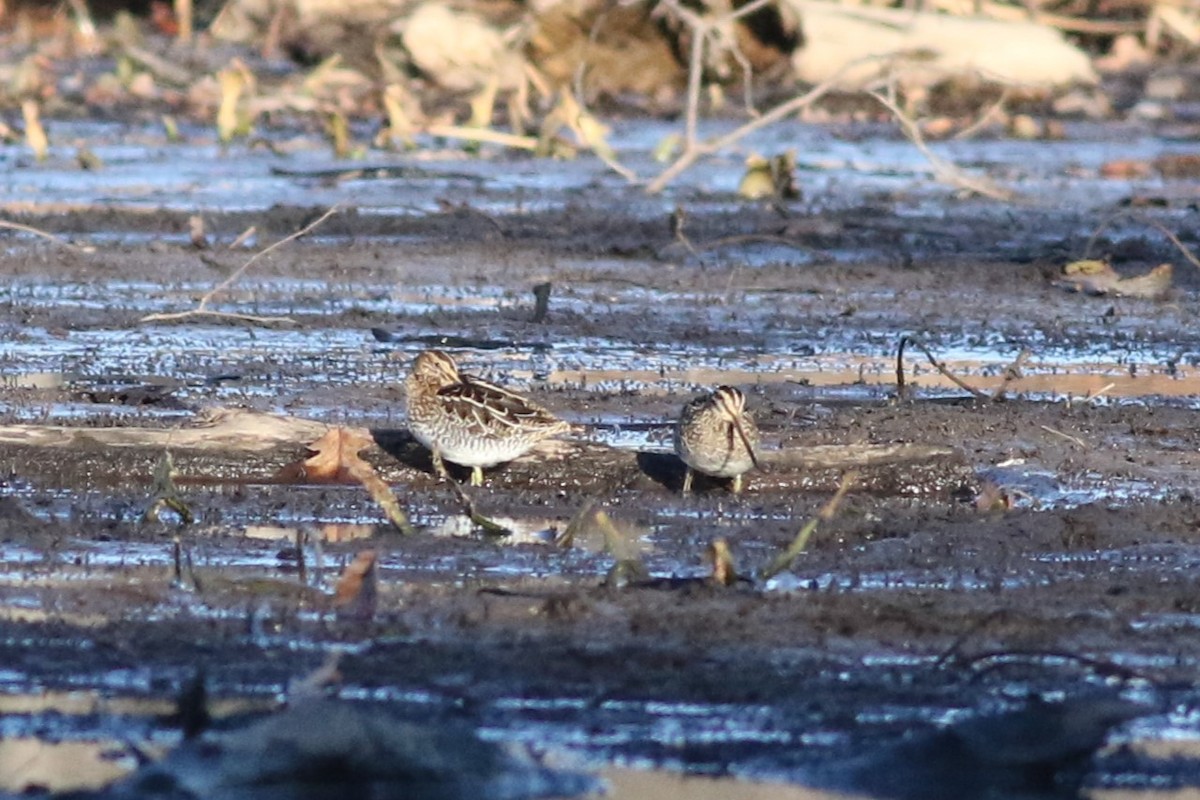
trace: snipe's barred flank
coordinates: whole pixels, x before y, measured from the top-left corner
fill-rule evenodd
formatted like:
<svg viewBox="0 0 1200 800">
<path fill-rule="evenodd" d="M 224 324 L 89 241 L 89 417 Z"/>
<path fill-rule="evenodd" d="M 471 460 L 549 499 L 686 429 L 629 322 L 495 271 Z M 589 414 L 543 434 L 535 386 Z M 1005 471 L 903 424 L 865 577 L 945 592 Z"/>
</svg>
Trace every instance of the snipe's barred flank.
<svg viewBox="0 0 1200 800">
<path fill-rule="evenodd" d="M 695 398 L 683 407 L 675 429 L 674 445 L 676 453 L 687 467 L 682 492 L 690 494 L 695 470 L 716 477 L 733 479 L 732 490 L 734 494 L 740 493 L 742 486 L 742 475 L 752 467 L 759 467 L 756 451 L 759 441 L 759 432 L 752 418 L 745 410 L 745 397 L 738 389 L 721 385 L 711 393 Z"/>
<path fill-rule="evenodd" d="M 471 486 L 482 485 L 482 469 L 514 459 L 530 450 L 540 440 L 569 430 L 569 425 L 520 395 L 475 377 L 460 373 L 453 357 L 439 350 L 428 350 L 416 357 L 405 385 L 409 428 L 416 439 L 431 451 L 435 468 L 440 476 L 447 477 L 443 459 L 472 468 Z"/>
</svg>

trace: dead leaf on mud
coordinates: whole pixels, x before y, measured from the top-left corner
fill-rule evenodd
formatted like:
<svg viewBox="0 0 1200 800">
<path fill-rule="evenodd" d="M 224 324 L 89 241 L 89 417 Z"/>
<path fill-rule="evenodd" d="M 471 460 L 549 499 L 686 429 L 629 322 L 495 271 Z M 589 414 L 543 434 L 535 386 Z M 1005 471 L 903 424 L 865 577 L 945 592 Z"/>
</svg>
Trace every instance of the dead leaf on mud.
<svg viewBox="0 0 1200 800">
<path fill-rule="evenodd" d="M 362 429 L 338 427 L 331 429 L 319 439 L 307 446 L 315 454 L 302 461 L 287 465 L 279 472 L 279 479 L 288 482 L 337 483 L 356 483 L 357 479 L 354 474 L 355 464 L 365 464 L 357 454 L 372 442 L 370 434 Z"/>
<path fill-rule="evenodd" d="M 345 568 L 336 588 L 333 606 L 339 618 L 346 619 L 367 620 L 372 619 L 376 611 L 378 598 L 378 581 L 376 568 L 377 554 L 376 550 L 366 550 L 358 553 L 354 560 Z"/>
<path fill-rule="evenodd" d="M 795 178 L 795 152 L 791 150 L 767 159 L 754 153 L 746 159 L 746 171 L 741 179 L 737 192 L 739 196 L 748 199 L 776 198 L 781 199 L 797 199 L 800 195 Z"/>
<path fill-rule="evenodd" d="M 1109 295 L 1160 300 L 1165 298 L 1170 291 L 1173 277 L 1173 266 L 1168 263 L 1161 264 L 1147 273 L 1129 278 L 1123 278 L 1106 262 L 1098 260 L 1079 260 L 1068 264 L 1064 267 L 1062 279 L 1054 282 L 1057 287 L 1093 295 Z"/>
<path fill-rule="evenodd" d="M 307 447 L 315 453 L 311 457 L 285 466 L 278 474 L 278 479 L 285 482 L 298 482 L 361 484 L 395 527 L 403 533 L 411 533 L 412 529 L 392 490 L 371 465 L 358 456 L 360 451 L 374 442 L 370 434 L 366 429 L 340 427 L 332 428 L 323 436 Z"/>
<path fill-rule="evenodd" d="M 592 517 L 596 525 L 603 533 L 606 551 L 617 560 L 605 576 L 604 585 L 615 588 L 623 588 L 631 584 L 649 579 L 649 572 L 643 563 L 639 549 L 630 532 L 618 527 L 604 510 L 599 510 Z"/>
<path fill-rule="evenodd" d="M 985 480 L 975 498 L 975 508 L 981 512 L 1006 511 L 1012 509 L 1013 499 L 1008 490 L 998 484 Z"/>
</svg>

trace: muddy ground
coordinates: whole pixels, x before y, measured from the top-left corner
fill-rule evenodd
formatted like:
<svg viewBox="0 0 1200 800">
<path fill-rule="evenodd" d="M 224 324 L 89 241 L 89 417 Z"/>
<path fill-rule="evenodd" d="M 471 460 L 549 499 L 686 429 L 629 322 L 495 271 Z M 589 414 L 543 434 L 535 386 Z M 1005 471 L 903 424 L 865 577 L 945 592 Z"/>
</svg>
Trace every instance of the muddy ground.
<svg viewBox="0 0 1200 800">
<path fill-rule="evenodd" d="M 144 314 L 188 309 L 253 251 L 199 250 L 179 238 L 189 214 L 164 208 L 154 215 L 118 208 L 27 211 L 18 219 L 86 244 L 88 230 L 115 233 L 92 252 L 15 238 L 0 259 L 9 286 L 0 297 L 1 432 L 22 426 L 151 427 L 190 425 L 205 406 L 238 407 L 372 429 L 382 447 L 369 452 L 419 531 L 397 534 L 360 487 L 280 485 L 277 470 L 304 455 L 303 441 L 258 453 L 173 450 L 179 492 L 198 520 L 145 522 L 161 448 L 41 447 L 0 435 L 0 537 L 4 542 L 0 655 L 10 735 L 48 739 L 154 738 L 157 709 L 199 668 L 216 698 L 271 702 L 289 682 L 341 649 L 345 697 L 374 700 L 411 719 L 465 719 L 487 735 L 606 764 L 857 788 L 837 766 L 934 725 L 1048 699 L 1121 691 L 1147 705 L 1114 742 L 1198 739 L 1199 596 L 1196 585 L 1200 434 L 1195 423 L 1200 337 L 1193 320 L 1200 277 L 1157 232 L 1134 223 L 1098 243 L 1128 273 L 1174 260 L 1178 287 L 1167 302 L 1067 294 L 1050 283 L 1110 208 L 952 200 L 898 209 L 892 199 L 781 211 L 724 199 L 688 213 L 687 244 L 674 237 L 667 216 L 609 185 L 544 211 L 488 211 L 472 186 L 444 189 L 456 204 L 418 215 L 339 214 L 317 233 L 265 257 L 213 304 L 221 311 L 290 317 L 264 326 L 211 318 L 141 323 Z M 413 354 L 432 344 L 454 351 L 466 368 L 519 388 L 587 430 L 584 441 L 492 471 L 474 497 L 481 511 L 515 530 L 505 538 L 476 531 L 403 433 L 401 379 Z M 722 382 L 745 388 L 764 436 L 769 472 L 752 474 L 741 498 L 714 481 L 684 499 L 669 445 L 669 420 L 695 391 Z M 830 498 L 845 470 L 803 463 L 807 447 L 905 445 L 938 448 L 936 458 L 872 466 L 788 572 L 766 583 L 755 577 Z M 1110 749 L 1089 780 L 1110 796 L 1200 783 L 1200 765 Z M 372 619 L 342 619 L 330 607 L 340 568 L 365 548 L 379 551 L 379 604 Z M 262 245 L 299 228 L 322 210 L 296 206 L 205 215 L 214 240 L 257 224 Z M 597 523 L 585 521 L 570 548 L 552 542 L 588 502 L 608 513 L 648 571 L 615 575 Z M 915 333 L 966 382 L 999 401 L 969 396 L 909 351 L 907 397 L 897 398 L 894 357 L 900 336 Z M 728 588 L 710 583 L 706 548 L 717 537 L 727 539 L 745 579 Z M 1147 211 L 1196 246 L 1195 211 L 1174 200 Z M 533 285 L 553 285 L 547 318 L 534 322 Z M 61 691 L 99 698 L 82 713 L 56 706 Z M 1016 379 L 1004 373 L 1023 348 L 1031 352 Z M 116 699 L 146 701 L 140 712 L 114 712 Z M 190 565 L 176 575 L 175 542 Z"/>
</svg>

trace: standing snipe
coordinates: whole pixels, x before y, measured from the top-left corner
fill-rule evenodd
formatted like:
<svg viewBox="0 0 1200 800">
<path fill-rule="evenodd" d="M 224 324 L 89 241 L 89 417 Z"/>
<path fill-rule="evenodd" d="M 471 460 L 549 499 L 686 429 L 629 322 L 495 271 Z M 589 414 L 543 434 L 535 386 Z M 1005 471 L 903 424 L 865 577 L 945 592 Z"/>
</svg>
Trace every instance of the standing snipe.
<svg viewBox="0 0 1200 800">
<path fill-rule="evenodd" d="M 687 466 L 682 493 L 687 494 L 691 491 L 694 470 L 716 477 L 733 479 L 732 490 L 734 494 L 740 493 L 742 486 L 742 475 L 752 467 L 759 467 L 755 451 L 758 445 L 759 433 L 754 421 L 746 411 L 744 395 L 736 388 L 721 386 L 712 392 L 696 398 L 684 406 L 676 426 L 674 441 L 675 452 Z"/>
<path fill-rule="evenodd" d="M 418 356 L 406 381 L 406 399 L 409 428 L 416 439 L 431 451 L 435 469 L 442 478 L 447 476 L 443 459 L 472 468 L 471 486 L 482 485 L 482 469 L 514 459 L 528 451 L 540 440 L 569 430 L 569 424 L 556 418 L 544 409 L 521 396 L 475 377 L 460 373 L 453 357 L 439 350 L 428 350 Z"/>
</svg>

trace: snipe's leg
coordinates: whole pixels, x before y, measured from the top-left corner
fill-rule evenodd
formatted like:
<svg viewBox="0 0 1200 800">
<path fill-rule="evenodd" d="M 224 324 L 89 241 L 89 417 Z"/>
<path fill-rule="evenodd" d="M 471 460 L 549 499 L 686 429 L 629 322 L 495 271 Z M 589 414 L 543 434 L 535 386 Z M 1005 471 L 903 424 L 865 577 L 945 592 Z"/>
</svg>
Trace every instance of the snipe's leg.
<svg viewBox="0 0 1200 800">
<path fill-rule="evenodd" d="M 452 479 L 448 472 L 441 454 L 438 451 L 434 450 L 430 452 L 435 473 L 440 479 L 450 482 L 452 482 Z"/>
<path fill-rule="evenodd" d="M 682 488 L 682 494 L 687 495 L 691 493 L 692 489 L 693 476 L 693 471 L 691 467 L 686 467 L 685 476 Z"/>
<path fill-rule="evenodd" d="M 733 477 L 731 490 L 734 495 L 738 495 L 741 493 L 743 486 L 743 476 L 740 474 Z"/>
<path fill-rule="evenodd" d="M 470 485 L 474 487 L 481 487 L 483 484 L 483 474 L 481 466 L 473 466 L 470 481 Z"/>
</svg>

